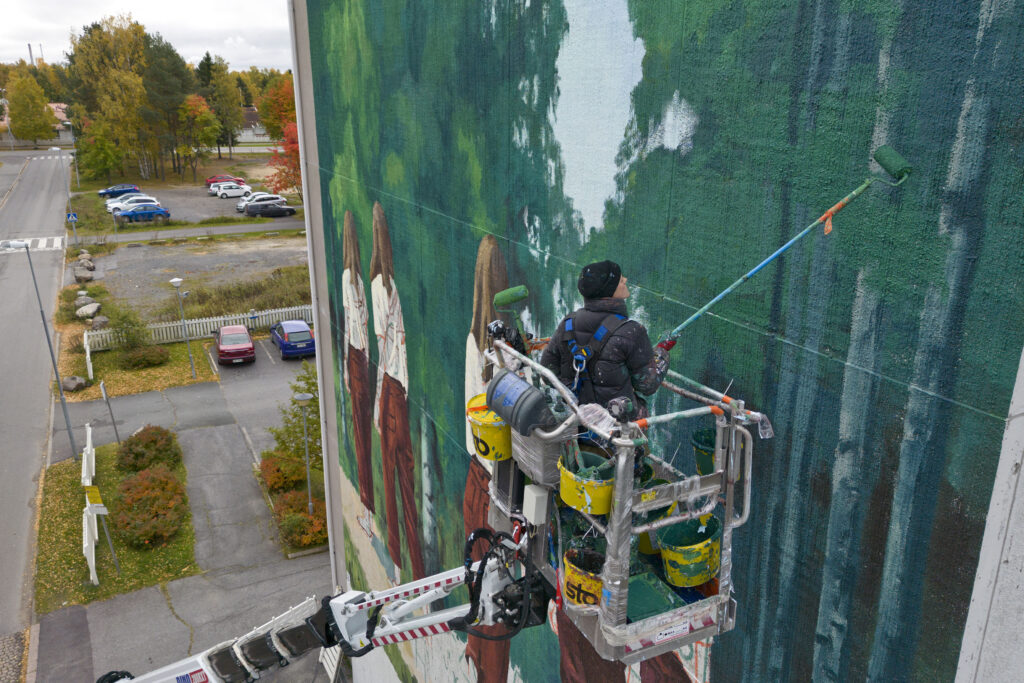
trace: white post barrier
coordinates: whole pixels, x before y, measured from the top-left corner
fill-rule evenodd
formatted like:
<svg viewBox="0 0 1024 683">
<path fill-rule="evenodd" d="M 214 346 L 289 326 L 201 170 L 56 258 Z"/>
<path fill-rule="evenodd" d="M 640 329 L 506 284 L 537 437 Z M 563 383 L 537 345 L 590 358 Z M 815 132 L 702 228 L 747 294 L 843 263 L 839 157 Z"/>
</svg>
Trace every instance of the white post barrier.
<svg viewBox="0 0 1024 683">
<path fill-rule="evenodd" d="M 88 379 L 93 381 L 94 377 L 93 368 L 91 360 L 91 351 L 89 341 L 89 330 L 83 331 L 83 343 L 85 354 Z"/>
<path fill-rule="evenodd" d="M 95 449 L 93 445 L 91 424 L 86 423 L 86 444 L 82 454 L 82 461 L 81 484 L 84 486 L 91 486 L 93 478 L 95 475 Z"/>
<path fill-rule="evenodd" d="M 86 506 L 83 510 L 83 553 L 86 559 L 90 574 L 90 580 L 93 585 L 99 585 L 98 576 L 96 570 L 95 548 L 98 537 L 98 530 L 96 522 L 96 514 L 92 511 L 87 499 Z"/>
</svg>

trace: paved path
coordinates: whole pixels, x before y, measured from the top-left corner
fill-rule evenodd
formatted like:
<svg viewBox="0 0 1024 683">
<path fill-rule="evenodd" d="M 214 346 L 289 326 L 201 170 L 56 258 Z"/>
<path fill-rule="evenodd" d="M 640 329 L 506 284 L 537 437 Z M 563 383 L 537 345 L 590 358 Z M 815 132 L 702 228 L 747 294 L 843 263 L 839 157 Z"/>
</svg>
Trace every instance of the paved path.
<svg viewBox="0 0 1024 683">
<path fill-rule="evenodd" d="M 63 609 L 40 618 L 38 656 L 28 681 L 91 681 L 110 670 L 127 670 L 139 675 L 243 634 L 311 595 L 321 597 L 331 592 L 329 563 L 325 553 L 289 560 L 282 555 L 272 520 L 252 471 L 252 455 L 238 424 L 217 418 L 206 421 L 223 423 L 177 430 L 188 472 L 188 490 L 196 535 L 195 556 L 204 573 L 95 603 Z M 316 653 L 311 653 L 273 676 L 274 681 L 311 681 L 317 674 Z M 210 407 L 209 384 L 182 388 L 198 395 L 197 405 Z"/>
</svg>

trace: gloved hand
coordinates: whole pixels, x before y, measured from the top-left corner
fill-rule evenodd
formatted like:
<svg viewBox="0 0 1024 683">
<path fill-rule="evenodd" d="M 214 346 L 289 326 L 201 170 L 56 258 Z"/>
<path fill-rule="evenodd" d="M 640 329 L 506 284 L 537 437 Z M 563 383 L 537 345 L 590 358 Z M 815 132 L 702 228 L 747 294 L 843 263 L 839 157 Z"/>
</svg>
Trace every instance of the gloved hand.
<svg viewBox="0 0 1024 683">
<path fill-rule="evenodd" d="M 660 378 L 663 378 L 668 369 L 670 360 L 669 355 L 669 350 L 676 342 L 666 342 L 670 346 L 665 347 L 666 341 L 657 345 L 654 350 L 654 361 L 655 367 Z"/>
</svg>

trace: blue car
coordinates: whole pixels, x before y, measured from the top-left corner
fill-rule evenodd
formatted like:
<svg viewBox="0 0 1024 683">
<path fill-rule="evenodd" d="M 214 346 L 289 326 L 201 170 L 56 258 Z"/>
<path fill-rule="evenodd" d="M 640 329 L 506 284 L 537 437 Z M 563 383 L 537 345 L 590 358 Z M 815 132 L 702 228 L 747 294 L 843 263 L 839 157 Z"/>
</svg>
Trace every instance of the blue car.
<svg viewBox="0 0 1024 683">
<path fill-rule="evenodd" d="M 166 209 L 155 205 L 140 204 L 127 208 L 122 211 L 115 212 L 114 217 L 118 224 L 138 222 L 147 222 L 164 223 L 168 221 L 171 213 Z"/>
<path fill-rule="evenodd" d="M 98 191 L 99 196 L 111 198 L 117 197 L 130 192 L 140 192 L 139 188 L 137 184 L 122 183 Z"/>
<path fill-rule="evenodd" d="M 270 332 L 271 340 L 279 349 L 281 358 L 309 356 L 316 354 L 315 341 L 312 331 L 306 322 L 301 321 L 283 321 L 272 326 Z"/>
</svg>

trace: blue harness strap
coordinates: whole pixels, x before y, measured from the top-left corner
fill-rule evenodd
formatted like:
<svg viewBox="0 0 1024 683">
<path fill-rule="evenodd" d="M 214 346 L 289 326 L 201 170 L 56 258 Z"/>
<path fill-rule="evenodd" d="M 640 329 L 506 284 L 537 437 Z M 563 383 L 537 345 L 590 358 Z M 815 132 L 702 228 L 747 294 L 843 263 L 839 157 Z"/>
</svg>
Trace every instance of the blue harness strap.
<svg viewBox="0 0 1024 683">
<path fill-rule="evenodd" d="M 628 321 L 627 317 L 611 312 L 601 323 L 597 329 L 583 345 L 577 338 L 577 333 L 574 329 L 574 316 L 569 316 L 565 323 L 565 330 L 569 335 L 567 345 L 572 356 L 575 375 L 571 389 L 578 398 L 584 381 L 589 379 L 589 364 L 599 356 L 605 344 L 619 327 Z"/>
</svg>

